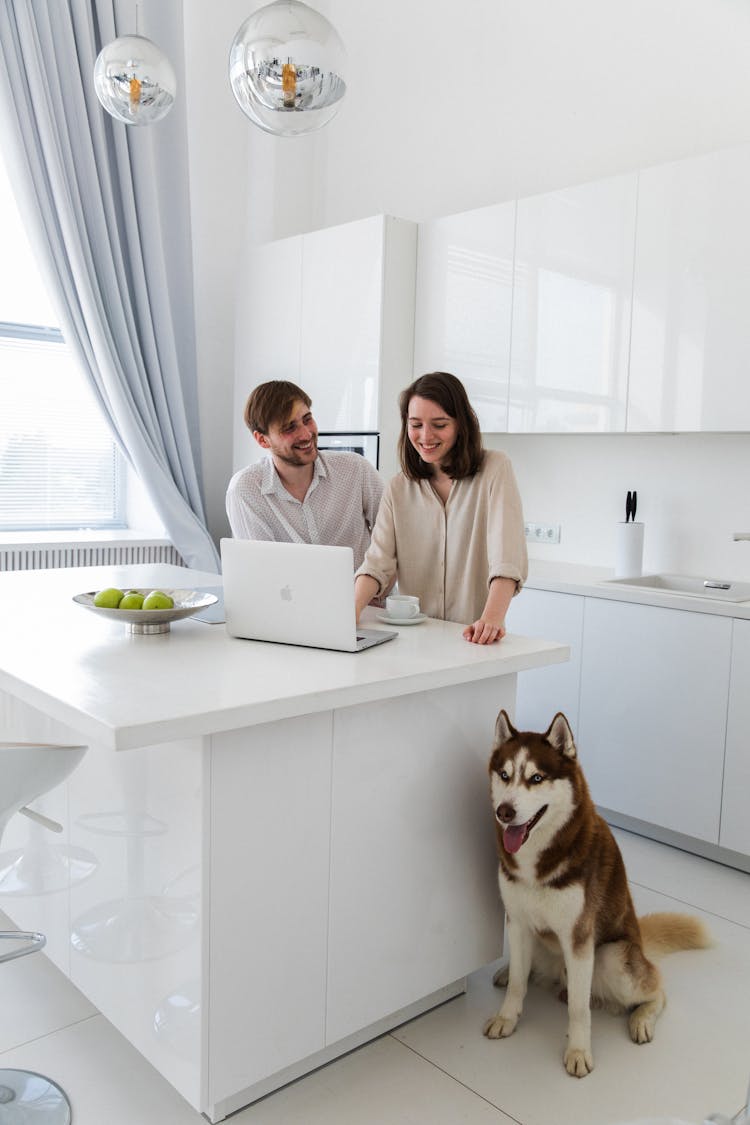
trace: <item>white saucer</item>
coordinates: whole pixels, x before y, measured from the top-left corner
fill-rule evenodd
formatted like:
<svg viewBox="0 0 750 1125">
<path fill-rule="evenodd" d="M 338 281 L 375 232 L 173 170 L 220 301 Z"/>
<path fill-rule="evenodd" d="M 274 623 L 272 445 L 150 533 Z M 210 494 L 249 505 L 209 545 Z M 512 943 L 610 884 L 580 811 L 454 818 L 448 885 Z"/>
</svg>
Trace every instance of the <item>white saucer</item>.
<svg viewBox="0 0 750 1125">
<path fill-rule="evenodd" d="M 427 619 L 427 614 L 421 613 L 413 617 L 405 618 L 396 618 L 391 616 L 386 613 L 378 613 L 378 620 L 386 624 L 399 625 L 412 625 L 419 624 Z"/>
</svg>

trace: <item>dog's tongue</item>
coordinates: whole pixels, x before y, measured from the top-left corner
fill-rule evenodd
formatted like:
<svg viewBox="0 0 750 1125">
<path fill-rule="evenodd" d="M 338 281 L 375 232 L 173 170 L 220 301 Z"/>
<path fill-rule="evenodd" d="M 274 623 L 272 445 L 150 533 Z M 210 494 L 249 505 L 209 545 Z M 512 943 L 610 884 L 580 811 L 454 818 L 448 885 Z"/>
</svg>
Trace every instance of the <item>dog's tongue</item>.
<svg viewBox="0 0 750 1125">
<path fill-rule="evenodd" d="M 526 833 L 526 823 L 519 825 L 515 825 L 505 828 L 503 835 L 503 841 L 506 852 L 513 853 L 518 851 L 524 842 Z"/>
</svg>

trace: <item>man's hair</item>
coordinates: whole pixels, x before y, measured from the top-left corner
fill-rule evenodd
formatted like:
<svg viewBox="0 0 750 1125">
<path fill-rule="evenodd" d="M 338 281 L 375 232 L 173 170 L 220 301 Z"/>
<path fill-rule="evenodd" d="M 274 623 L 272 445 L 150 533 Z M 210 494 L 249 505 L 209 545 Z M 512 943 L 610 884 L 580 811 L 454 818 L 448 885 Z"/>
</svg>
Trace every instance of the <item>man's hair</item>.
<svg viewBox="0 0 750 1125">
<path fill-rule="evenodd" d="M 291 414 L 295 402 L 302 401 L 309 409 L 311 400 L 307 393 L 290 381 L 282 380 L 274 380 L 259 385 L 252 391 L 247 400 L 244 411 L 244 422 L 251 431 L 258 431 L 263 434 L 267 434 L 269 427 L 274 424 L 283 425 Z"/>
<path fill-rule="evenodd" d="M 408 410 L 411 399 L 416 396 L 432 401 L 457 423 L 457 437 L 442 466 L 448 476 L 457 479 L 474 476 L 481 466 L 484 456 L 479 421 L 470 403 L 463 384 L 454 375 L 443 372 L 434 372 L 420 377 L 402 392 L 399 399 L 401 419 L 401 430 L 398 443 L 399 460 L 405 476 L 413 480 L 428 478 L 433 474 L 433 467 L 422 460 L 408 437 Z"/>
</svg>

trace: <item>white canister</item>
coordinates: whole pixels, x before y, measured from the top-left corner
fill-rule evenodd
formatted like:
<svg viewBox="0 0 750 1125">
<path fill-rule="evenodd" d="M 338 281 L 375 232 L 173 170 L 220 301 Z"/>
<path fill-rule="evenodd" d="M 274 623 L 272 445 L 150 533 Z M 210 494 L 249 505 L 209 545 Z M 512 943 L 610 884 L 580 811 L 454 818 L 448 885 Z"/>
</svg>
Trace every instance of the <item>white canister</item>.
<svg viewBox="0 0 750 1125">
<path fill-rule="evenodd" d="M 640 577 L 642 573 L 644 530 L 643 522 L 627 521 L 622 521 L 617 526 L 615 557 L 615 578 L 622 578 Z"/>
</svg>

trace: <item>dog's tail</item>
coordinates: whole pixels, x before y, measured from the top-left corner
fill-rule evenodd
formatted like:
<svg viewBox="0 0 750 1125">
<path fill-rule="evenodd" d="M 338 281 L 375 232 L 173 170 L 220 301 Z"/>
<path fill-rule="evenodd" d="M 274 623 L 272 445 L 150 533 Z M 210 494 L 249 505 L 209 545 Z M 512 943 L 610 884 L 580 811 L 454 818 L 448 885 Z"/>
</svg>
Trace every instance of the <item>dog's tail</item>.
<svg viewBox="0 0 750 1125">
<path fill-rule="evenodd" d="M 700 919 L 694 916 L 675 913 L 653 913 L 642 916 L 638 919 L 644 950 L 649 957 L 656 958 L 675 951 L 708 948 L 714 944 L 713 939 L 708 929 Z"/>
</svg>

